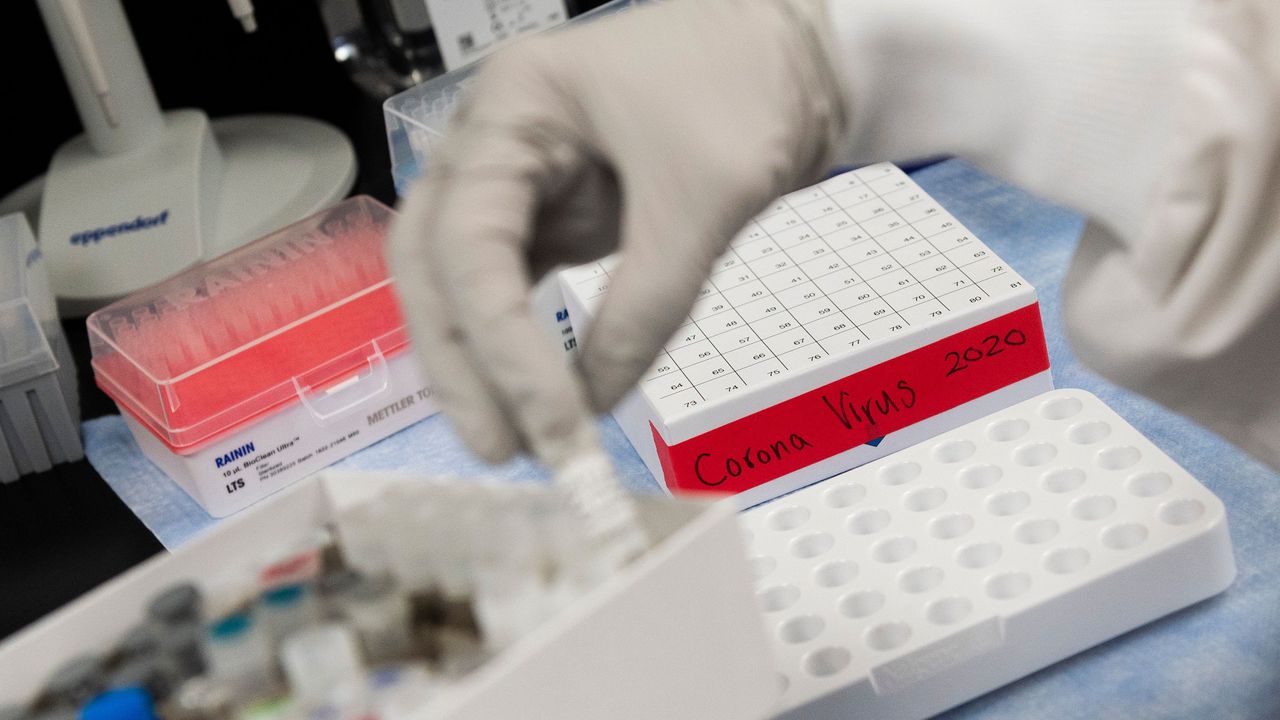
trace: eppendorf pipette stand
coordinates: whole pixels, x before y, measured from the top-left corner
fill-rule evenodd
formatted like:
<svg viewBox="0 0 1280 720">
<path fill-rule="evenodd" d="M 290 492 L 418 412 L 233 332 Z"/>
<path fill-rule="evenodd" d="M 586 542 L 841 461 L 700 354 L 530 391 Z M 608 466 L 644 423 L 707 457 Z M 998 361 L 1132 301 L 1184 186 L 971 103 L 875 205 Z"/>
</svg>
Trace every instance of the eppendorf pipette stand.
<svg viewBox="0 0 1280 720">
<path fill-rule="evenodd" d="M 926 718 L 1227 588 L 1235 576 L 1235 566 L 1222 502 L 1096 397 L 1080 390 L 1058 389 L 747 512 L 743 517 L 758 581 L 758 597 L 778 659 L 783 719 Z"/>
<path fill-rule="evenodd" d="M 355 178 L 355 155 L 349 140 L 334 127 L 311 118 L 277 115 L 240 116 L 211 122 L 200 109 L 161 112 L 118 0 L 95 0 L 78 4 L 84 23 L 76 23 L 59 0 L 39 0 L 39 5 L 86 132 L 62 145 L 52 158 L 39 203 L 37 233 L 49 266 L 52 286 L 62 315 L 77 317 L 206 259 L 212 258 L 338 201 L 350 190 Z M 103 77 L 110 88 L 104 100 L 101 89 Z M 33 199 L 29 184 L 18 191 Z M 20 209 L 31 214 L 33 202 Z M 85 58 L 87 46 L 95 57 Z"/>
</svg>

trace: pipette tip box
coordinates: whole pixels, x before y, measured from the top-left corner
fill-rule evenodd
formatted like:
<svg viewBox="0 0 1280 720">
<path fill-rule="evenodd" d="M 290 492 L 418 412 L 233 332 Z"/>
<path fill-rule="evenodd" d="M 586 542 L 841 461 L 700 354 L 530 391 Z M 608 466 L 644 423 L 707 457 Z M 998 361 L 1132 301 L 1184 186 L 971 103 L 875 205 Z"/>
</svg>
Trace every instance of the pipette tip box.
<svg viewBox="0 0 1280 720">
<path fill-rule="evenodd" d="M 1096 397 L 1080 390 L 1059 390 L 1038 396 L 868 465 L 852 470 L 743 514 L 761 607 L 775 650 L 781 687 L 780 718 L 814 720 L 859 717 L 912 720 L 928 717 L 1228 588 L 1236 572 L 1224 505 L 1217 497 Z"/>
<path fill-rule="evenodd" d="M 356 197 L 99 310 L 87 319 L 96 383 L 115 401 L 143 453 L 215 517 L 229 514 L 434 412 L 429 390 L 407 350 L 407 332 L 383 257 L 383 237 L 394 211 L 367 197 Z"/>
<path fill-rule="evenodd" d="M 1034 289 L 896 166 L 884 163 L 849 172 L 781 198 L 747 225 L 717 262 L 693 309 L 635 391 L 614 410 L 615 417 L 654 476 L 671 492 L 738 492 L 740 504 L 748 507 L 878 458 L 1052 388 L 1045 339 Z M 562 288 L 575 333 L 588 335 L 621 259 L 613 257 L 561 272 Z"/>
<path fill-rule="evenodd" d="M 80 459 L 84 455 L 79 433 L 79 407 L 75 366 L 59 321 L 42 256 L 24 215 L 16 214 L 0 217 L 0 482 L 11 482 L 24 475 L 48 470 L 54 465 Z"/>
</svg>

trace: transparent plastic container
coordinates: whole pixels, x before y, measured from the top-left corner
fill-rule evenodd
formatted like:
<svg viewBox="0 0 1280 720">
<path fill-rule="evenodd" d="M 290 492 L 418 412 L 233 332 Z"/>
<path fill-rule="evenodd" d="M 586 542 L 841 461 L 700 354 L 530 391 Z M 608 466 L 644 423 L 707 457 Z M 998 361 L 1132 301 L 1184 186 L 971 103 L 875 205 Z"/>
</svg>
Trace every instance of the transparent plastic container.
<svg viewBox="0 0 1280 720">
<path fill-rule="evenodd" d="M 366 420 L 367 414 L 426 388 L 409 361 L 399 362 L 409 339 L 382 252 L 384 235 L 394 212 L 369 197 L 356 197 L 103 308 L 88 318 L 92 363 L 98 385 L 116 402 L 144 453 L 216 516 L 229 513 L 420 418 L 432 409 L 419 402 L 388 422 Z"/>
<path fill-rule="evenodd" d="M 321 387 L 358 369 L 375 350 L 384 356 L 402 350 L 408 339 L 381 252 L 381 241 L 392 212 L 371 198 L 357 197 L 124 299 L 90 315 L 88 323 L 96 382 L 118 405 L 176 450 L 194 447 L 257 417 L 299 401 L 299 387 Z"/>
<path fill-rule="evenodd" d="M 60 325 L 41 254 L 29 226 L 21 213 L 0 217 L 0 481 L 8 482 L 28 473 L 48 470 L 52 465 L 78 459 L 84 455 L 78 433 L 78 398 L 76 393 L 75 368 Z"/>
<path fill-rule="evenodd" d="M 397 193 L 403 197 L 411 183 L 425 173 L 459 101 L 465 96 L 470 80 L 478 65 L 473 64 L 445 74 L 393 96 L 385 101 L 383 107 L 392 164 L 392 173 Z M 650 3 L 656 0 L 613 0 L 595 9 L 573 18 L 565 25 L 569 26 L 609 15 L 631 7 Z"/>
</svg>

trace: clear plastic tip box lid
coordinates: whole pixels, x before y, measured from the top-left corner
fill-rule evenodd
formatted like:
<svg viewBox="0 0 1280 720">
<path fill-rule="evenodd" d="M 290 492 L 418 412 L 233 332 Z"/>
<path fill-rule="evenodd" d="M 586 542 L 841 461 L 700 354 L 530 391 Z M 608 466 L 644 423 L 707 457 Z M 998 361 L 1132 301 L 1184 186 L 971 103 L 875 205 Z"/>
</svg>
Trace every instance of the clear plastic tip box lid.
<svg viewBox="0 0 1280 720">
<path fill-rule="evenodd" d="M 383 359 L 407 346 L 407 334 L 383 256 L 383 237 L 394 212 L 368 197 L 356 197 L 119 301 L 93 314 L 88 321 L 93 367 L 99 387 L 176 452 L 189 452 L 225 433 L 297 402 L 308 403 L 339 383 L 384 366 Z"/>
<path fill-rule="evenodd" d="M 58 364 L 45 336 L 44 326 L 58 321 L 52 295 L 43 276 L 27 272 L 39 259 L 39 252 L 29 227 L 21 213 L 0 217 L 0 388 L 55 370 Z"/>
<path fill-rule="evenodd" d="M 412 182 L 426 173 L 451 118 L 462 99 L 468 92 L 470 78 L 480 65 L 472 64 L 441 75 L 389 98 L 383 105 L 394 182 L 398 195 L 404 196 Z M 620 11 L 654 2 L 654 0 L 612 0 L 592 10 L 572 18 L 568 24 L 573 25 L 604 17 Z"/>
</svg>

